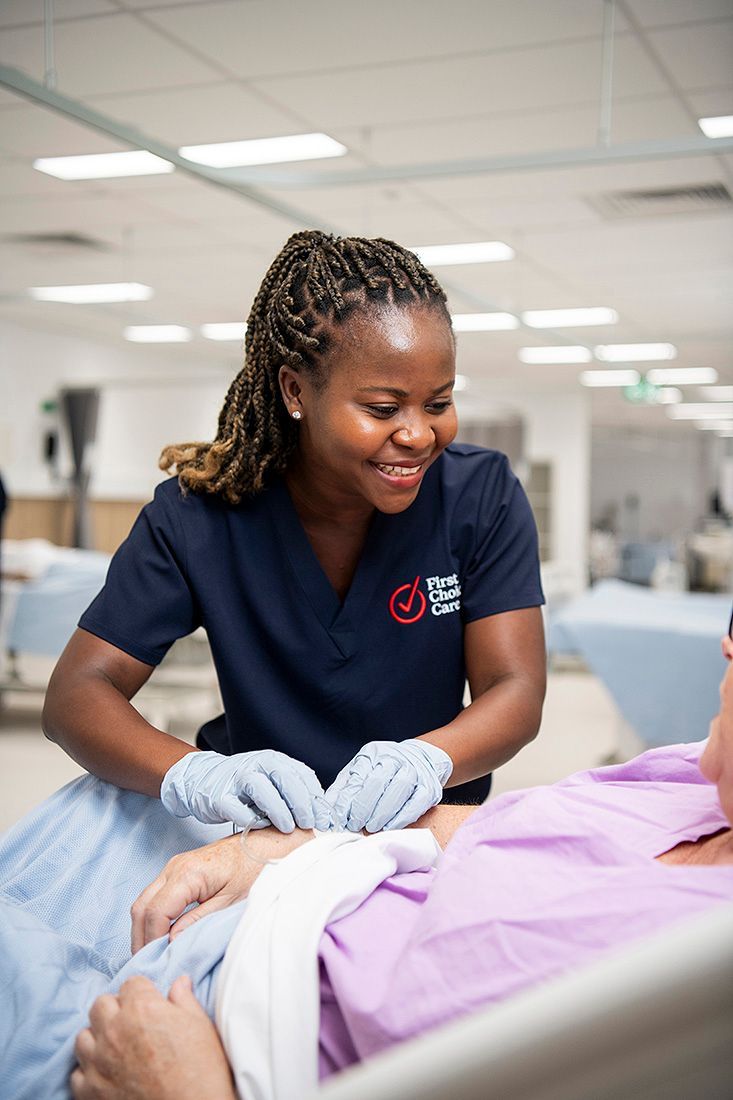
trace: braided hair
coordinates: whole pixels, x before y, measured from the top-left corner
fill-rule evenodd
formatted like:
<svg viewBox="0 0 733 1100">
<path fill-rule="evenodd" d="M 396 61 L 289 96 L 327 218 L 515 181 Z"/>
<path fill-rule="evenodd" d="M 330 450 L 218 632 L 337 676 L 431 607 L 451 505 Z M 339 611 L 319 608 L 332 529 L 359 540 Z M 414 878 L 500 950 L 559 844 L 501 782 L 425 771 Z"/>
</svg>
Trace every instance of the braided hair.
<svg viewBox="0 0 733 1100">
<path fill-rule="evenodd" d="M 338 238 L 313 229 L 292 234 L 271 265 L 258 291 L 247 322 L 244 366 L 231 384 L 219 417 L 214 442 L 192 442 L 166 446 L 159 459 L 160 468 L 177 475 L 182 489 L 215 494 L 234 504 L 264 488 L 268 475 L 284 471 L 297 444 L 297 427 L 288 415 L 279 390 L 278 373 L 283 365 L 308 372 L 315 386 L 326 385 L 327 359 L 335 328 L 340 327 L 354 310 L 367 311 L 387 306 L 416 304 L 440 310 L 451 325 L 445 293 L 414 253 L 387 239 Z"/>
</svg>

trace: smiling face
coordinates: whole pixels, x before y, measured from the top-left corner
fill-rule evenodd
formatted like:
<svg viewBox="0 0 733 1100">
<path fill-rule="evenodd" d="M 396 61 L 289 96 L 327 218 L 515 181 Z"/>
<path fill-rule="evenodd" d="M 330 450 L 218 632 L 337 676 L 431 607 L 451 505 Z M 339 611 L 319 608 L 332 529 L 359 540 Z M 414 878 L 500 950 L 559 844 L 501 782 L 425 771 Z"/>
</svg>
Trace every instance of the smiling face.
<svg viewBox="0 0 733 1100">
<path fill-rule="evenodd" d="M 292 474 L 299 488 L 337 517 L 342 509 L 396 513 L 408 507 L 416 497 L 426 470 L 456 435 L 457 424 L 452 395 L 455 373 L 455 350 L 452 332 L 444 314 L 438 310 L 419 306 L 391 306 L 353 314 L 343 328 L 334 330 L 333 346 L 324 365 L 324 379 L 321 383 L 305 372 L 283 367 L 280 372 L 280 387 L 289 412 L 301 411 L 299 442 Z"/>
<path fill-rule="evenodd" d="M 723 653 L 729 664 L 720 687 L 721 706 L 719 715 L 711 722 L 708 742 L 700 760 L 700 769 L 705 778 L 717 785 L 721 806 L 729 821 L 733 827 L 733 641 L 728 637 L 724 637 L 722 643 Z"/>
</svg>

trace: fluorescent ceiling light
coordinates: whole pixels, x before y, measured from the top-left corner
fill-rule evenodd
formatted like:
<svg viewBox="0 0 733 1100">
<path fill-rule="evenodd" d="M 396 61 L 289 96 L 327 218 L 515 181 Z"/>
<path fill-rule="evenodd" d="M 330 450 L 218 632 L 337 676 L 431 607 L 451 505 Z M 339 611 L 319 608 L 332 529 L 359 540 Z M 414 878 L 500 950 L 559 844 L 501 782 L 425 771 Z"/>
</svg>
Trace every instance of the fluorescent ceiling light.
<svg viewBox="0 0 733 1100">
<path fill-rule="evenodd" d="M 733 428 L 733 419 L 707 420 L 695 421 L 695 426 L 698 430 L 717 431 L 727 430 Z"/>
<path fill-rule="evenodd" d="M 34 160 L 33 165 L 35 169 L 63 180 L 75 180 L 137 176 L 169 173 L 175 171 L 175 165 L 145 150 L 102 154 L 41 158 Z"/>
<path fill-rule="evenodd" d="M 659 404 L 676 404 L 682 401 L 683 395 L 680 389 L 673 387 L 661 387 L 656 394 L 656 402 Z"/>
<path fill-rule="evenodd" d="M 456 374 L 454 384 L 454 392 L 465 391 L 469 385 L 469 380 L 466 375 Z"/>
<path fill-rule="evenodd" d="M 521 314 L 522 322 L 531 328 L 542 328 L 588 326 L 614 324 L 618 321 L 618 315 L 615 310 L 605 307 L 585 307 L 583 308 L 532 310 L 526 311 Z"/>
<path fill-rule="evenodd" d="M 514 315 L 504 312 L 453 314 L 451 319 L 454 332 L 475 332 L 509 330 L 519 328 L 519 321 Z"/>
<path fill-rule="evenodd" d="M 129 326 L 124 329 L 123 335 L 128 341 L 146 343 L 176 343 L 187 342 L 192 339 L 191 331 L 183 326 L 171 324 L 162 324 L 160 325 L 149 325 Z"/>
<path fill-rule="evenodd" d="M 667 410 L 667 415 L 673 419 L 717 419 L 733 417 L 733 402 L 716 404 L 700 403 L 684 403 L 670 406 Z"/>
<path fill-rule="evenodd" d="M 178 151 L 182 157 L 197 163 L 213 167 L 237 167 L 338 157 L 348 153 L 347 147 L 321 132 L 270 138 L 187 146 L 181 147 Z"/>
<path fill-rule="evenodd" d="M 639 383 L 640 375 L 637 370 L 590 370 L 581 372 L 578 379 L 582 385 L 589 387 L 620 387 L 633 386 Z"/>
<path fill-rule="evenodd" d="M 107 284 L 72 285 L 60 286 L 31 287 L 28 292 L 34 300 L 45 301 L 78 304 L 108 303 L 149 300 L 153 294 L 153 287 L 138 283 L 113 283 Z"/>
<path fill-rule="evenodd" d="M 701 385 L 718 382 L 718 372 L 713 368 L 699 368 L 653 368 L 646 372 L 646 379 L 654 384 L 661 385 L 671 384 L 676 385 Z"/>
<path fill-rule="evenodd" d="M 426 266 L 433 267 L 506 261 L 513 259 L 515 255 L 514 250 L 505 243 L 498 241 L 481 242 L 425 246 L 415 246 L 410 248 Z"/>
<path fill-rule="evenodd" d="M 733 115 L 717 116 L 698 119 L 698 124 L 705 135 L 710 138 L 720 138 L 733 136 Z"/>
<path fill-rule="evenodd" d="M 241 342 L 244 338 L 247 326 L 245 322 L 228 322 L 226 323 L 209 323 L 201 325 L 201 334 L 208 339 L 218 341 L 234 341 Z"/>
<path fill-rule="evenodd" d="M 717 433 L 720 438 L 733 438 L 733 427 L 727 427 L 723 430 L 719 430 Z"/>
<path fill-rule="evenodd" d="M 722 401 L 733 402 L 733 386 L 710 386 L 701 390 L 700 396 L 707 400 L 715 402 Z"/>
<path fill-rule="evenodd" d="M 593 351 L 598 360 L 606 362 L 629 362 L 676 359 L 677 351 L 674 345 L 667 343 L 645 343 L 641 344 L 621 344 L 599 345 Z"/>
<path fill-rule="evenodd" d="M 523 347 L 519 349 L 518 356 L 523 363 L 532 364 L 586 363 L 591 361 L 592 355 L 588 348 L 581 346 L 551 346 L 549 347 Z"/>
</svg>

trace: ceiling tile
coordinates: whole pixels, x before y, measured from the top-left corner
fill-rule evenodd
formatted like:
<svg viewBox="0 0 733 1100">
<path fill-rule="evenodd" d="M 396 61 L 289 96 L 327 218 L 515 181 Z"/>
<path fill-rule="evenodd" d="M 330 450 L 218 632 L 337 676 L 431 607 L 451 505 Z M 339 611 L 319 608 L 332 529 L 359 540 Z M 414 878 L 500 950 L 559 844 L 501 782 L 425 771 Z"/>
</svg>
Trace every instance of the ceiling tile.
<svg viewBox="0 0 733 1100">
<path fill-rule="evenodd" d="M 727 21 L 696 25 L 664 30 L 650 31 L 648 36 L 650 43 L 670 70 L 677 85 L 682 89 L 699 90 L 730 85 L 733 66 L 733 19 Z"/>
<path fill-rule="evenodd" d="M 114 152 L 128 149 L 126 145 L 57 112 L 43 107 L 16 100 L 24 105 L 9 107 L 0 112 L 0 146 L 15 154 L 31 158 L 51 156 Z"/>
<path fill-rule="evenodd" d="M 235 82 L 219 82 L 215 84 L 163 89 L 125 96 L 86 97 L 86 101 L 98 111 L 174 147 L 288 134 L 298 131 L 290 112 L 274 106 Z"/>
<path fill-rule="evenodd" d="M 53 9 L 54 25 L 63 20 L 119 12 L 118 5 L 112 0 L 54 0 Z M 4 0 L 0 9 L 0 27 L 24 26 L 33 24 L 44 25 L 44 3 L 31 3 L 27 0 Z"/>
<path fill-rule="evenodd" d="M 198 83 L 220 78 L 219 73 L 167 39 L 162 33 L 143 24 L 132 15 L 118 14 L 88 20 L 84 19 L 58 23 L 55 30 L 55 65 L 58 77 L 57 91 L 72 97 L 90 95 L 106 92 L 122 92 Z M 42 82 L 44 70 L 42 29 L 35 27 L 6 30 L 0 38 L 0 63 L 16 67 L 37 80 Z"/>
<path fill-rule="evenodd" d="M 729 18 L 731 14 L 731 0 L 694 0 L 694 4 L 687 0 L 625 0 L 629 7 L 642 26 L 649 27 L 668 26 L 676 24 L 687 24 L 722 18 Z"/>
<path fill-rule="evenodd" d="M 469 108 L 471 115 L 483 110 L 510 109 L 515 111 L 593 103 L 598 101 L 600 65 L 600 46 L 598 42 L 556 45 L 543 49 L 519 50 L 493 55 L 421 62 L 330 74 L 327 79 L 317 75 L 257 80 L 255 85 L 281 103 L 297 103 L 300 111 L 320 128 L 372 126 L 460 117 Z M 635 40 L 628 36 L 618 40 L 616 90 L 624 96 L 667 92 L 663 80 Z"/>
<path fill-rule="evenodd" d="M 602 8 L 585 0 L 513 0 L 510 6 L 502 0 L 455 0 L 448 13 L 443 0 L 371 0 L 368 9 L 345 6 L 341 0 L 321 0 L 317 3 L 294 4 L 289 0 L 254 0 L 243 4 L 213 3 L 149 12 L 148 19 L 245 79 L 273 74 L 310 73 L 328 78 L 331 71 L 349 74 L 355 66 L 385 65 L 417 58 L 441 58 L 453 54 L 500 50 L 600 35 L 602 25 Z M 617 23 L 619 31 L 626 25 L 620 12 Z"/>
<path fill-rule="evenodd" d="M 716 156 L 703 157 L 685 157 L 666 160 L 655 160 L 522 172 L 498 172 L 486 175 L 420 182 L 420 189 L 443 202 L 451 202 L 458 205 L 470 199 L 498 199 L 504 197 L 522 201 L 545 200 L 555 196 L 576 196 L 587 202 L 608 191 L 662 187 L 678 187 L 719 180 L 721 176 L 720 158 Z"/>
<path fill-rule="evenodd" d="M 418 164 L 429 150 L 429 163 L 507 156 L 514 154 L 539 153 L 552 149 L 588 148 L 596 144 L 599 122 L 599 111 L 596 103 L 580 107 L 555 108 L 542 111 L 477 114 L 441 121 L 416 122 L 397 125 L 382 124 L 365 134 L 363 128 L 334 129 L 333 136 L 351 148 L 360 148 L 370 160 L 380 165 Z M 615 101 L 612 114 L 612 142 L 617 143 L 688 136 L 699 132 L 675 96 L 653 96 L 649 98 Z"/>
</svg>

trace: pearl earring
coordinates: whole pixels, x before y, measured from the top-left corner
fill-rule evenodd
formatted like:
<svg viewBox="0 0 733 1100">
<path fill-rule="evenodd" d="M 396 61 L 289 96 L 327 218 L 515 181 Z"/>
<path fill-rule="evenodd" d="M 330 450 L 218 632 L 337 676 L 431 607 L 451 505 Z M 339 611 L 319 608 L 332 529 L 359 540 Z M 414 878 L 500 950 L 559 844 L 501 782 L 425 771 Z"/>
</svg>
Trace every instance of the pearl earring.
<svg viewBox="0 0 733 1100">
<path fill-rule="evenodd" d="M 292 418 L 296 420 L 301 420 L 302 418 L 302 413 L 298 410 L 294 410 L 291 414 Z"/>
</svg>

